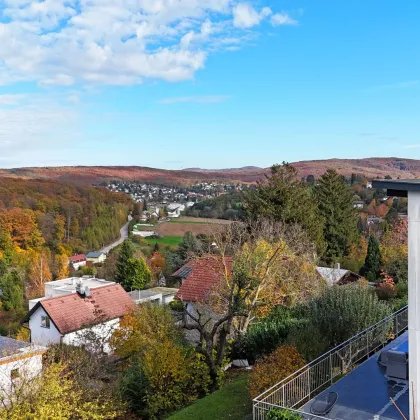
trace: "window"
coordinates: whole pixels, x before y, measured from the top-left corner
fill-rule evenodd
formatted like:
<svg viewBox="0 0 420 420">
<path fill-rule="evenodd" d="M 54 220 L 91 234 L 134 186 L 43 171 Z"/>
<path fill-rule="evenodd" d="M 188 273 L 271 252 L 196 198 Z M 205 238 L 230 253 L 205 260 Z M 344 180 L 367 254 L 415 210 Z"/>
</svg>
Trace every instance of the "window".
<svg viewBox="0 0 420 420">
<path fill-rule="evenodd" d="M 19 369 L 15 368 L 17 369 L 12 369 L 11 372 L 11 380 L 13 381 L 19 378 L 20 374 L 19 373 Z"/>
<path fill-rule="evenodd" d="M 47 316 L 41 316 L 41 327 L 50 329 L 50 318 Z"/>
</svg>

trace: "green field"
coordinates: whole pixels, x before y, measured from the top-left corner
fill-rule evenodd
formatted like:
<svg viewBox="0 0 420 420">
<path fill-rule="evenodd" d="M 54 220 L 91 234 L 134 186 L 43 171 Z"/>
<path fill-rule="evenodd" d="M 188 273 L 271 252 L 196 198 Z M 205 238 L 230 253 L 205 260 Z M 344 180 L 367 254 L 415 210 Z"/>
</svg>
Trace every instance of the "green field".
<svg viewBox="0 0 420 420">
<path fill-rule="evenodd" d="M 156 242 L 160 245 L 172 246 L 176 246 L 180 244 L 182 240 L 182 236 L 167 236 L 165 237 L 159 238 L 153 239 L 155 238 L 145 238 L 144 241 L 148 244 L 153 246 Z"/>
<path fill-rule="evenodd" d="M 252 406 L 247 386 L 248 380 L 248 374 L 242 374 L 219 390 L 212 394 L 200 400 L 169 417 L 167 420 L 211 420 L 215 419 L 220 420 L 243 420 L 252 418 Z"/>
</svg>

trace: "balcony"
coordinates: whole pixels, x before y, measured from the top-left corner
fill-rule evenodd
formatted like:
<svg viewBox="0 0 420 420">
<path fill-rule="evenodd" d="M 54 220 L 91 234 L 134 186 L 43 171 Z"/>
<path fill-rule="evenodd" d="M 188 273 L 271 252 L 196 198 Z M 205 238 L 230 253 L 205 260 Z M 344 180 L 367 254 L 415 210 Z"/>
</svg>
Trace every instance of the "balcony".
<svg viewBox="0 0 420 420">
<path fill-rule="evenodd" d="M 385 370 L 378 362 L 378 357 L 382 351 L 394 348 L 405 344 L 408 339 L 408 308 L 405 307 L 365 330 L 316 359 L 260 395 L 253 402 L 253 420 L 265 420 L 269 411 L 273 408 L 281 408 L 301 414 L 303 419 L 368 420 L 398 420 L 403 419 L 399 409 L 407 419 L 409 416 L 409 391 L 407 383 L 397 384 L 388 380 L 385 375 Z M 330 392 L 337 392 L 338 400 L 326 417 L 310 414 L 311 406 L 315 397 L 324 396 Z"/>
</svg>

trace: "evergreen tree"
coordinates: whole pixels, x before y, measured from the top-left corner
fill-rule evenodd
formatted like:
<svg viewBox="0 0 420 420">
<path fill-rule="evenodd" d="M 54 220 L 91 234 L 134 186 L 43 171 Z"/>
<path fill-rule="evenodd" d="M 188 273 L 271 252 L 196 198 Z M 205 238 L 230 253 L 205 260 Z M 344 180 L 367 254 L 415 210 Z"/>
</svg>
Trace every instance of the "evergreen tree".
<svg viewBox="0 0 420 420">
<path fill-rule="evenodd" d="M 362 275 L 364 275 L 368 281 L 376 282 L 379 277 L 381 264 L 381 253 L 378 240 L 375 235 L 370 235 L 368 245 L 367 253 L 365 263 L 361 271 Z"/>
<path fill-rule="evenodd" d="M 129 258 L 126 265 L 125 270 L 125 276 L 124 280 L 121 284 L 127 291 L 134 290 L 140 290 L 144 289 L 147 284 L 151 282 L 152 278 L 151 271 L 144 260 L 140 258 Z"/>
<path fill-rule="evenodd" d="M 351 244 L 356 242 L 358 235 L 357 212 L 353 206 L 353 195 L 350 189 L 344 182 L 344 178 L 332 169 L 328 169 L 326 173 L 319 178 L 319 184 L 315 187 L 315 192 L 320 215 L 324 219 L 323 232 L 326 248 L 323 258 L 327 264 L 333 263 L 346 255 Z"/>
<path fill-rule="evenodd" d="M 0 281 L 0 285 L 2 292 L 1 298 L 2 306 L 5 311 L 13 311 L 18 313 L 23 310 L 23 284 L 17 272 L 15 270 L 2 277 Z"/>
<path fill-rule="evenodd" d="M 324 246 L 322 234 L 323 234 L 323 220 L 320 216 L 317 207 L 310 189 L 303 184 L 297 177 L 297 170 L 290 164 L 284 163 L 281 165 L 273 165 L 271 169 L 271 175 L 266 177 L 266 181 L 258 183 L 257 187 L 245 195 L 245 203 L 246 215 L 249 219 L 254 220 L 262 217 L 276 220 L 288 224 L 298 224 L 306 231 L 313 242 L 317 245 L 318 251 L 322 253 Z"/>
<path fill-rule="evenodd" d="M 130 239 L 126 239 L 122 245 L 116 265 L 116 269 L 115 280 L 119 283 L 124 285 L 125 282 L 128 275 L 129 261 L 132 257 L 135 251 L 134 245 Z"/>
</svg>

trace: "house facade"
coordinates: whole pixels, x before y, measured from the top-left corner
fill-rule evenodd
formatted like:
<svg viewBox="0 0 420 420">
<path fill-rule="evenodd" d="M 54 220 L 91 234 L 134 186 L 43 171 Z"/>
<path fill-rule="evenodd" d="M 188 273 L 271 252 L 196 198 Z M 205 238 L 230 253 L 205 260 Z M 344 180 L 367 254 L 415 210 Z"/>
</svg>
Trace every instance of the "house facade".
<svg viewBox="0 0 420 420">
<path fill-rule="evenodd" d="M 114 330 L 119 327 L 120 318 L 134 309 L 135 305 L 130 297 L 119 284 L 114 284 L 96 288 L 91 290 L 87 287 L 83 290 L 70 294 L 40 300 L 30 311 L 27 317 L 29 324 L 31 344 L 47 345 L 62 343 L 78 346 L 85 346 L 88 350 L 97 351 L 93 346 L 100 346 L 100 351 L 107 353 L 111 352 L 108 342 Z"/>
<path fill-rule="evenodd" d="M 86 255 L 82 254 L 77 254 L 79 255 L 76 255 L 69 257 L 69 265 L 75 270 L 77 270 L 82 267 L 86 265 Z"/>
<path fill-rule="evenodd" d="M 29 381 L 41 374 L 42 370 L 42 359 L 43 355 L 48 349 L 44 347 L 35 345 L 7 337 L 0 337 L 0 391 L 6 398 L 11 395 L 16 387 L 18 387 L 22 380 Z"/>
<path fill-rule="evenodd" d="M 86 261 L 91 263 L 94 264 L 100 264 L 106 261 L 106 254 L 102 252 L 89 252 L 86 256 Z"/>
</svg>

